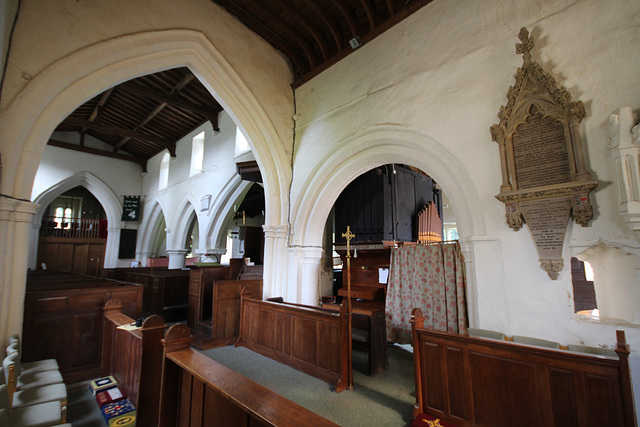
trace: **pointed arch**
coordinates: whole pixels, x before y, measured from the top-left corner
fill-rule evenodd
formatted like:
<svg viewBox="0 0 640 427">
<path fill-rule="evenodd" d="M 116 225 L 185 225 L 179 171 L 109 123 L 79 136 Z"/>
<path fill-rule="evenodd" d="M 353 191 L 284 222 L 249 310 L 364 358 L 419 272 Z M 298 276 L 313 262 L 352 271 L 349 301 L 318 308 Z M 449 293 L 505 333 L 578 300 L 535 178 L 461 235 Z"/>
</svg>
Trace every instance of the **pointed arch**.
<svg viewBox="0 0 640 427">
<path fill-rule="evenodd" d="M 197 206 L 191 195 L 185 195 L 175 211 L 177 214 L 172 219 L 171 225 L 169 227 L 170 231 L 167 243 L 167 249 L 184 249 L 187 235 L 194 216 L 198 222 L 199 219 L 194 207 Z"/>
<path fill-rule="evenodd" d="M 292 214 L 295 240 L 294 245 L 313 247 L 321 247 L 325 222 L 335 201 L 347 185 L 361 174 L 383 164 L 398 163 L 414 166 L 426 172 L 443 188 L 454 207 L 460 236 L 465 237 L 485 234 L 485 226 L 482 216 L 473 215 L 473 206 L 479 206 L 479 200 L 475 185 L 462 163 L 442 144 L 419 132 L 398 126 L 385 125 L 368 128 L 340 142 L 337 148 L 315 164 L 319 165 L 308 176 L 304 184 L 298 187 L 305 189 L 292 203 Z M 316 202 L 323 199 L 323 203 Z"/>
<path fill-rule="evenodd" d="M 55 184 L 34 198 L 34 202 L 40 205 L 33 219 L 33 229 L 30 241 L 29 264 L 30 268 L 35 268 L 37 261 L 38 231 L 46 208 L 60 195 L 69 190 L 78 186 L 82 186 L 92 193 L 100 203 L 105 211 L 109 229 L 105 253 L 105 259 L 104 263 L 105 267 L 115 267 L 117 260 L 117 255 L 120 237 L 118 231 L 121 223 L 120 218 L 122 211 L 122 205 L 116 194 L 100 179 L 88 171 L 78 172 L 67 178 Z"/>
<path fill-rule="evenodd" d="M 205 239 L 208 249 L 218 249 L 226 247 L 227 230 L 233 218 L 234 212 L 234 205 L 239 206 L 241 201 L 249 190 L 253 183 L 241 179 L 239 175 L 234 175 L 219 192 L 209 211 L 211 217 L 207 225 L 205 232 Z"/>
<path fill-rule="evenodd" d="M 266 188 L 266 222 L 275 226 L 286 223 L 289 185 L 291 177 L 291 169 L 288 158 L 275 127 L 258 100 L 231 65 L 204 34 L 195 30 L 173 29 L 138 33 L 116 37 L 83 48 L 54 62 L 33 78 L 13 100 L 0 120 L 0 143 L 4 156 L 18 161 L 6 165 L 4 178 L 0 184 L 0 192 L 18 197 L 28 197 L 38 165 L 48 138 L 57 125 L 78 106 L 101 91 L 135 77 L 179 66 L 186 66 L 191 69 L 247 136 L 260 168 Z"/>
<path fill-rule="evenodd" d="M 146 265 L 147 259 L 150 255 L 154 255 L 154 248 L 156 244 L 157 237 L 159 233 L 164 233 L 165 229 L 158 230 L 162 223 L 166 223 L 164 212 L 164 210 L 158 199 L 154 198 L 143 210 L 143 218 L 139 228 L 136 257 L 141 263 L 141 265 Z"/>
</svg>

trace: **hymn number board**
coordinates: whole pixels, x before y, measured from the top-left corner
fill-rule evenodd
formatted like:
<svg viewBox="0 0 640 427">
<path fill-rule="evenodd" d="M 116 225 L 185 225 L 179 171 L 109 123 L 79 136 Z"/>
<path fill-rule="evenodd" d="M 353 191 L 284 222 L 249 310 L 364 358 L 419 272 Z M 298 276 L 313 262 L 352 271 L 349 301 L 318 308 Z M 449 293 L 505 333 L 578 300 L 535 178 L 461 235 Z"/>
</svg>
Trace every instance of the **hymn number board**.
<svg viewBox="0 0 640 427">
<path fill-rule="evenodd" d="M 532 59 L 531 53 L 534 43 L 527 30 L 522 28 L 519 35 L 521 42 L 516 45 L 516 52 L 523 55 L 524 62 L 515 75 L 516 82 L 507 93 L 508 103 L 499 110 L 500 123 L 491 127 L 492 138 L 499 144 L 502 173 L 501 192 L 495 198 L 505 203 L 507 224 L 517 232 L 526 222 L 536 246 L 542 267 L 554 281 L 563 267 L 562 250 L 569 218 L 586 227 L 593 216 L 593 209 L 589 200 L 589 194 L 597 185 L 585 167 L 579 126 L 586 113 L 582 101 L 571 101 L 571 95 Z"/>
</svg>

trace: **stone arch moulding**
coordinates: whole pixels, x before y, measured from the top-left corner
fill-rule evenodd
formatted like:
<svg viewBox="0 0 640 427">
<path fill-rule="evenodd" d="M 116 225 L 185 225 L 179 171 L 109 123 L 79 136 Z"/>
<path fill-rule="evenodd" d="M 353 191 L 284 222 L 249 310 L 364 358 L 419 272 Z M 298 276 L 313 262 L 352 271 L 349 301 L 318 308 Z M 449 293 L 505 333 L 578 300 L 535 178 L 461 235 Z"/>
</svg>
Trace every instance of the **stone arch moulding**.
<svg viewBox="0 0 640 427">
<path fill-rule="evenodd" d="M 137 249 L 137 257 L 141 264 L 142 265 L 146 265 L 146 261 L 152 252 L 155 245 L 155 239 L 160 222 L 160 221 L 164 221 L 166 227 L 166 218 L 162 206 L 156 197 L 150 204 L 149 202 L 150 209 L 148 208 L 146 203 L 143 209 L 143 219 L 138 230 L 142 232 L 138 234 Z"/>
<path fill-rule="evenodd" d="M 210 218 L 204 234 L 207 247 L 206 249 L 222 249 L 226 247 L 226 229 L 230 223 L 234 214 L 233 209 L 234 205 L 239 206 L 239 201 L 249 190 L 251 183 L 241 179 L 239 175 L 234 175 L 221 190 L 216 197 L 209 211 Z"/>
<path fill-rule="evenodd" d="M 38 232 L 46 208 L 61 194 L 77 186 L 82 186 L 92 193 L 100 203 L 105 211 L 107 218 L 109 231 L 105 253 L 105 259 L 104 263 L 105 267 L 115 267 L 117 260 L 117 255 L 120 236 L 112 231 L 120 229 L 121 222 L 120 220 L 122 209 L 122 205 L 114 192 L 102 181 L 90 172 L 85 171 L 78 172 L 54 185 L 43 192 L 34 199 L 34 202 L 40 205 L 33 221 L 34 234 L 30 240 L 29 264 L 30 268 L 36 268 L 37 258 Z"/>
<path fill-rule="evenodd" d="M 18 160 L 5 165 L 0 192 L 20 198 L 28 198 L 39 162 L 47 140 L 59 122 L 78 106 L 102 90 L 138 76 L 178 66 L 186 66 L 190 68 L 249 137 L 249 141 L 262 171 L 266 189 L 267 220 L 274 225 L 286 224 L 287 200 L 280 195 L 287 194 L 291 175 L 289 161 L 282 145 L 273 141 L 279 141 L 278 134 L 259 102 L 230 64 L 205 35 L 195 30 L 174 29 L 124 35 L 90 45 L 54 62 L 37 75 L 13 99 L 0 119 L 0 149 L 7 158 Z"/>
<path fill-rule="evenodd" d="M 185 249 L 185 244 L 188 231 L 194 217 L 194 215 L 199 224 L 199 218 L 194 207 L 196 204 L 190 195 L 186 195 L 183 199 L 181 203 L 179 203 L 179 209 L 176 210 L 177 214 L 172 220 L 172 225 L 169 226 L 171 238 L 167 243 L 167 249 Z"/>
<path fill-rule="evenodd" d="M 380 125 L 366 129 L 337 144 L 339 148 L 321 160 L 302 186 L 296 186 L 307 190 L 291 204 L 294 208 L 292 213 L 294 245 L 321 247 L 325 222 L 336 199 L 351 181 L 368 170 L 387 163 L 399 163 L 414 166 L 429 174 L 445 191 L 455 209 L 460 237 L 484 235 L 486 229 L 482 215 L 473 215 L 473 207 L 481 206 L 474 183 L 463 164 L 442 144 L 416 131 L 399 126 Z M 316 202 L 323 199 L 323 203 Z"/>
<path fill-rule="evenodd" d="M 515 85 L 510 87 L 507 93 L 507 105 L 501 107 L 498 116 L 501 122 L 490 127 L 492 139 L 499 144 L 502 181 L 500 193 L 495 197 L 505 204 L 507 225 L 517 232 L 526 223 L 534 241 L 539 258 L 540 266 L 552 280 L 557 280 L 564 265 L 562 253 L 567 226 L 570 216 L 582 226 L 587 227 L 593 216 L 589 195 L 597 185 L 586 169 L 580 133 L 580 124 L 586 113 L 582 101 L 573 101 L 570 93 L 532 59 L 531 51 L 535 45 L 526 28 L 522 28 L 518 36 L 521 42 L 516 45 L 516 52 L 523 55 L 523 66 L 516 71 Z"/>
</svg>

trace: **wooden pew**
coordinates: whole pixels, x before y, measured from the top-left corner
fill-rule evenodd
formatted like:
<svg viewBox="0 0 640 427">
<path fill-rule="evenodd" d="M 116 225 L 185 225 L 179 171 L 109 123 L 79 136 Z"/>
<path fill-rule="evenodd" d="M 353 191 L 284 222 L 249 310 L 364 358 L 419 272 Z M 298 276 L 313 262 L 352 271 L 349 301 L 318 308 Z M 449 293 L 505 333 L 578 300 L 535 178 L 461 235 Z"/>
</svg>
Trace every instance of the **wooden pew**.
<svg viewBox="0 0 640 427">
<path fill-rule="evenodd" d="M 336 427 L 337 425 L 237 373 L 213 360 L 190 348 L 190 330 L 187 325 L 178 324 L 169 328 L 163 341 L 165 347 L 161 394 L 161 401 L 159 427 L 217 426 L 224 427 L 249 426 L 254 427 L 267 426 L 290 427 L 308 426 L 321 427 Z"/>
<path fill-rule="evenodd" d="M 516 426 L 636 426 L 634 406 L 628 361 L 629 350 L 622 331 L 618 331 L 617 358 L 590 355 L 455 334 L 423 329 L 424 320 L 420 309 L 413 309 L 411 322 L 412 327 L 416 385 L 416 402 L 413 418 L 424 412 L 447 422 L 462 426 L 488 425 L 497 427 Z"/>
<path fill-rule="evenodd" d="M 368 358 L 368 365 L 369 375 L 374 376 L 384 371 L 388 368 L 388 358 L 385 320 L 384 311 L 374 310 L 363 308 L 354 308 L 352 314 L 352 328 L 358 329 L 362 331 L 367 335 L 364 341 L 358 338 L 361 334 L 352 333 L 354 348 L 358 347 L 363 349 L 367 352 Z M 323 307 L 330 310 L 339 311 L 340 305 L 333 303 L 323 304 Z"/>
<path fill-rule="evenodd" d="M 129 398 L 137 409 L 138 425 L 144 427 L 157 425 L 158 419 L 161 379 L 160 375 L 163 361 L 163 347 L 161 341 L 164 335 L 165 327 L 164 321 L 158 314 L 147 317 L 139 328 L 129 326 L 136 321 L 122 313 L 122 305 L 119 300 L 112 299 L 105 304 L 104 311 L 101 367 L 100 372 L 102 376 L 112 375 L 126 392 Z M 130 327 L 124 330 L 120 327 Z"/>
<path fill-rule="evenodd" d="M 140 316 L 142 301 L 142 286 L 89 276 L 49 271 L 29 272 L 27 276 L 23 330 L 22 361 L 26 363 L 38 360 L 52 358 L 56 359 L 66 383 L 73 383 L 94 378 L 100 374 L 100 353 L 102 334 L 103 305 L 112 298 L 117 298 L 123 303 L 123 313 L 135 318 Z"/>
<path fill-rule="evenodd" d="M 170 270 L 164 269 L 161 270 L 157 269 L 146 271 L 132 271 L 137 269 L 132 269 L 124 273 L 124 280 L 128 282 L 142 284 L 144 288 L 142 311 L 145 316 L 156 314 L 161 316 L 166 321 L 172 322 L 186 320 L 187 318 L 189 277 L 189 270 L 174 269 Z"/>
<path fill-rule="evenodd" d="M 240 323 L 239 337 L 236 346 L 242 346 L 313 376 L 333 384 L 337 393 L 347 388 L 348 358 L 348 324 L 344 305 L 340 313 L 319 307 L 264 301 L 248 298 L 244 291 L 241 298 Z"/>
</svg>

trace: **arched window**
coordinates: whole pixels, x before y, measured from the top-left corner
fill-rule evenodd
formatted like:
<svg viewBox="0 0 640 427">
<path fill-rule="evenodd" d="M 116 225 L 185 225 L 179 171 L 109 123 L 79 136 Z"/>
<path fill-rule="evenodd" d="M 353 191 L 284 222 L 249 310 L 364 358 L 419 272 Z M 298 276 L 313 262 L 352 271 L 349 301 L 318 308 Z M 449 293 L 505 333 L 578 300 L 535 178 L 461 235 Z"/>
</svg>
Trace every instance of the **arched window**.
<svg viewBox="0 0 640 427">
<path fill-rule="evenodd" d="M 192 149 L 191 158 L 190 177 L 203 172 L 204 147 L 205 135 L 204 131 L 196 135 L 192 140 Z"/>
<path fill-rule="evenodd" d="M 236 137 L 235 156 L 237 157 L 242 154 L 250 150 L 250 148 L 247 139 L 239 128 L 236 128 Z"/>
<path fill-rule="evenodd" d="M 170 157 L 169 153 L 165 153 L 162 158 L 160 166 L 159 177 L 159 190 L 166 189 L 168 185 L 169 171 Z"/>
</svg>

